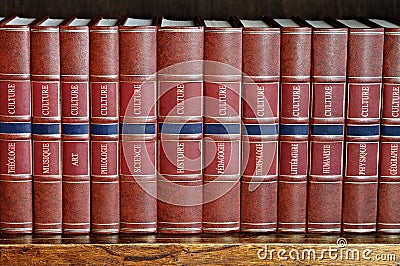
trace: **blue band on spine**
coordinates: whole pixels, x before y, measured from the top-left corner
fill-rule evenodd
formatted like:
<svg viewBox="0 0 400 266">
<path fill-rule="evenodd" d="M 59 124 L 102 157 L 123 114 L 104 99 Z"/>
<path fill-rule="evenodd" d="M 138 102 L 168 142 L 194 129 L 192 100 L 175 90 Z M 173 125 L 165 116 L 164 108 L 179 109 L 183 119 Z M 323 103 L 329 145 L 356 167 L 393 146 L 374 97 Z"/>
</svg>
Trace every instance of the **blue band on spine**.
<svg viewBox="0 0 400 266">
<path fill-rule="evenodd" d="M 278 125 L 276 124 L 261 125 L 255 124 L 248 124 L 243 127 L 243 134 L 246 135 L 278 135 Z"/>
<path fill-rule="evenodd" d="M 11 134 L 27 134 L 31 133 L 31 123 L 9 123 L 1 122 L 0 125 L 0 133 Z"/>
<path fill-rule="evenodd" d="M 280 134 L 283 135 L 308 135 L 309 131 L 309 129 L 308 125 L 286 125 L 282 124 L 280 128 Z"/>
<path fill-rule="evenodd" d="M 348 125 L 347 128 L 347 135 L 350 136 L 376 136 L 380 134 L 380 126 L 378 125 L 370 125 L 358 126 Z"/>
<path fill-rule="evenodd" d="M 239 134 L 241 133 L 240 130 L 241 124 L 205 124 L 205 130 L 204 128 L 205 134 L 215 135 L 213 134 L 227 134 L 231 135 L 235 134 Z"/>
<path fill-rule="evenodd" d="M 382 136 L 400 136 L 400 126 L 394 125 L 382 125 L 381 128 L 381 132 Z"/>
<path fill-rule="evenodd" d="M 162 134 L 202 134 L 202 123 L 192 123 L 180 124 L 160 123 L 159 126 L 159 132 Z"/>
<path fill-rule="evenodd" d="M 312 125 L 311 129 L 312 131 L 312 135 L 344 135 L 344 126 L 342 125 Z"/>
<path fill-rule="evenodd" d="M 33 134 L 44 135 L 49 135 L 60 134 L 60 124 L 32 124 L 32 132 Z"/>
<path fill-rule="evenodd" d="M 123 123 L 125 124 L 120 124 L 120 130 L 121 134 L 131 134 L 135 135 L 142 134 L 155 134 L 156 126 L 155 124 L 127 124 Z"/>
<path fill-rule="evenodd" d="M 85 135 L 89 134 L 89 124 L 63 124 L 62 127 L 62 134 L 69 135 Z"/>
<path fill-rule="evenodd" d="M 119 125 L 117 124 L 91 124 L 91 134 L 96 135 L 118 135 L 118 129 Z"/>
</svg>

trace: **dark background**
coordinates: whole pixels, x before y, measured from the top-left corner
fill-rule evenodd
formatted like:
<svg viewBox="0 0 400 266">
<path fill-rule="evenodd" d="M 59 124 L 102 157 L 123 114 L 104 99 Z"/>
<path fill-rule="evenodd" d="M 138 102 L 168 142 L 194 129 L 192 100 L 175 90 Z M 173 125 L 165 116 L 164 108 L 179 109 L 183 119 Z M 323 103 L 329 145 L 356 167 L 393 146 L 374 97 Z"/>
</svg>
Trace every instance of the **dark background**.
<svg viewBox="0 0 400 266">
<path fill-rule="evenodd" d="M 191 18 L 196 15 L 200 15 L 206 18 L 225 18 L 230 15 L 237 15 L 243 18 L 259 18 L 264 15 L 272 16 L 278 18 L 282 17 L 301 16 L 305 18 L 315 18 L 329 16 L 340 18 L 346 18 L 360 16 L 375 18 L 383 18 L 389 16 L 398 18 L 400 15 L 400 1 L 394 0 L 277 0 L 205 0 L 201 1 L 187 0 L 110 0 L 74 0 L 66 1 L 48 0 L 44 1 L 32 0 L 0 1 L 0 16 L 4 16 L 15 13 L 19 15 L 32 17 L 47 14 L 54 18 L 59 17 L 65 17 L 73 15 L 89 18 L 100 14 L 106 17 L 119 17 L 126 14 L 135 17 L 145 17 L 149 18 L 161 14 L 168 18 L 182 19 Z"/>
</svg>

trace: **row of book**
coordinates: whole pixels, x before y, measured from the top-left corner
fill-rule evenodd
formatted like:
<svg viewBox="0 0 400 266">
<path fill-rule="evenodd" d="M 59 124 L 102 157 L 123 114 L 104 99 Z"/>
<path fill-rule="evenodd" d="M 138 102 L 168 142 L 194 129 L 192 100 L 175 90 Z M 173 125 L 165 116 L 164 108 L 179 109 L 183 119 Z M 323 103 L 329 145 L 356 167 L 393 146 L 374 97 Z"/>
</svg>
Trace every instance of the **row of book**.
<svg viewBox="0 0 400 266">
<path fill-rule="evenodd" d="M 198 16 L 194 20 L 140 19 L 125 17 L 121 19 L 52 19 L 47 16 L 35 19 L 12 16 L 0 20 L 0 233 L 145 233 L 301 232 L 326 233 L 353 232 L 400 232 L 400 181 L 398 151 L 400 140 L 400 63 L 400 25 L 395 21 L 375 19 L 320 20 L 280 19 L 244 20 L 233 16 L 227 20 L 204 20 Z"/>
</svg>

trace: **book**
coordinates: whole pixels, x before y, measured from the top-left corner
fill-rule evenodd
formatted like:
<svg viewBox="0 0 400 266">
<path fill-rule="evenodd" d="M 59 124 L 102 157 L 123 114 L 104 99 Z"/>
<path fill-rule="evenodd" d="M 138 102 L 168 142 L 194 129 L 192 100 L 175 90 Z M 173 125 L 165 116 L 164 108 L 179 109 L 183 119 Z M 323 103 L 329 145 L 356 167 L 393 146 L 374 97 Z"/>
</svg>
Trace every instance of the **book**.
<svg viewBox="0 0 400 266">
<path fill-rule="evenodd" d="M 242 67 L 242 27 L 231 17 L 229 20 L 204 20 L 205 29 L 204 38 L 204 58 L 205 62 L 204 71 L 204 144 L 203 149 L 204 153 L 203 224 L 203 233 L 216 233 L 237 232 L 240 228 L 240 187 L 241 165 L 241 97 Z"/>
<path fill-rule="evenodd" d="M 281 82 L 280 95 L 281 99 L 280 110 L 279 163 L 278 206 L 278 232 L 306 232 L 307 188 L 309 157 L 309 152 L 310 86 L 312 29 L 304 22 L 293 19 L 274 19 L 281 27 Z"/>
<path fill-rule="evenodd" d="M 351 20 L 337 20 L 349 29 L 347 72 L 347 102 L 346 125 L 346 167 L 344 175 L 343 200 L 343 232 L 365 233 L 376 231 L 377 214 L 379 145 L 380 131 L 381 93 L 383 54 L 384 32 L 383 28 L 374 26 L 366 21 Z"/>
<path fill-rule="evenodd" d="M 307 231 L 311 233 L 341 233 L 342 207 L 343 163 L 346 84 L 346 73 L 348 30 L 331 20 L 306 20 L 313 27 L 312 40 L 312 88 L 310 152 L 310 157 L 307 216 Z"/>
<path fill-rule="evenodd" d="M 119 26 L 120 79 L 120 179 L 121 233 L 127 233 L 131 232 L 138 233 L 151 233 L 156 232 L 157 226 L 157 166 L 156 162 L 157 148 L 157 117 L 156 113 L 157 81 L 156 77 L 157 49 L 157 28 L 153 19 L 137 19 L 126 16 L 121 22 Z"/>
<path fill-rule="evenodd" d="M 31 24 L 31 32 L 30 36 L 31 44 L 31 76 L 32 98 L 32 130 L 33 152 L 33 221 L 34 233 L 40 233 L 53 234 L 62 232 L 62 187 L 61 124 L 60 77 L 60 56 L 59 25 L 63 19 L 53 19 L 45 16 L 38 19 Z"/>
<path fill-rule="evenodd" d="M 240 19 L 243 28 L 243 40 L 242 119 L 243 126 L 242 133 L 242 156 L 241 199 L 241 220 L 240 227 L 242 232 L 275 232 L 277 228 L 278 157 L 279 98 L 280 76 L 280 29 L 274 21 L 266 19 L 262 20 L 246 20 Z"/>
<path fill-rule="evenodd" d="M 203 150 L 202 146 L 203 122 L 203 63 L 204 37 L 204 27 L 200 25 L 199 21 L 196 17 L 194 20 L 178 20 L 160 19 L 157 39 L 158 109 L 158 181 L 157 188 L 158 210 L 158 233 L 202 233 L 202 210 L 203 194 L 202 181 L 203 167 L 202 162 Z"/>
<path fill-rule="evenodd" d="M 0 202 L 0 233 L 21 234 L 32 233 L 33 227 L 32 204 L 32 151 L 31 128 L 31 103 L 30 80 L 30 32 L 29 25 L 36 19 L 11 16 L 0 21 L 0 74 L 0 151 L 0 194 L 3 198 Z"/>
<path fill-rule="evenodd" d="M 62 121 L 62 148 L 63 176 L 62 198 L 63 234 L 86 234 L 90 232 L 90 162 L 89 157 L 90 153 L 89 136 L 89 25 L 90 19 L 84 19 L 72 17 L 66 19 L 60 26 L 60 61 L 61 83 Z"/>
<path fill-rule="evenodd" d="M 384 28 L 383 69 L 383 77 L 381 123 L 380 154 L 379 167 L 378 202 L 377 227 L 378 232 L 385 233 L 400 233 L 400 212 L 399 203 L 400 175 L 398 168 L 399 163 L 398 152 L 400 141 L 400 133 L 399 129 L 400 121 L 399 116 L 400 68 L 397 62 L 400 57 L 400 25 L 398 21 L 392 20 L 370 19 L 370 21 Z"/>
<path fill-rule="evenodd" d="M 90 95 L 90 132 L 91 170 L 91 233 L 107 234 L 118 233 L 120 229 L 120 199 L 118 159 L 119 155 L 119 106 L 118 101 L 119 62 L 118 19 L 108 19 L 101 17 L 97 17 L 89 24 L 89 51 Z"/>
</svg>

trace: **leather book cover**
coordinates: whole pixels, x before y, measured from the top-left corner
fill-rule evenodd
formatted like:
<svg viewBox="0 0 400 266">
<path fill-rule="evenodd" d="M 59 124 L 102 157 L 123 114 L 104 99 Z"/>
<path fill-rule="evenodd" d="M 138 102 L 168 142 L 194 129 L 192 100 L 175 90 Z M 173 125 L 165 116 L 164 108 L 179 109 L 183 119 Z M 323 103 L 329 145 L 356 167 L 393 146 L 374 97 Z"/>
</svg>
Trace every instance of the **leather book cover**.
<svg viewBox="0 0 400 266">
<path fill-rule="evenodd" d="M 72 17 L 65 20 L 60 26 L 60 61 L 61 83 L 62 121 L 62 149 L 63 177 L 62 198 L 63 234 L 86 234 L 90 232 L 90 181 L 89 138 L 89 25 L 90 19 L 81 19 Z"/>
<path fill-rule="evenodd" d="M 309 157 L 309 121 L 311 60 L 311 46 L 312 40 L 311 35 L 312 31 L 310 27 L 292 19 L 275 19 L 275 21 L 281 25 L 281 86 L 280 91 L 281 102 L 280 106 L 279 157 L 278 212 L 278 232 L 306 232 L 307 188 Z"/>
<path fill-rule="evenodd" d="M 33 221 L 34 233 L 52 234 L 57 233 L 62 233 L 62 181 L 61 132 L 60 69 L 60 56 L 59 25 L 63 19 L 52 19 L 47 16 L 36 19 L 31 25 L 31 76 L 32 98 L 32 130 L 33 152 Z"/>
<path fill-rule="evenodd" d="M 231 17 L 229 20 L 204 20 L 205 34 L 204 58 L 205 62 L 204 71 L 204 150 L 203 227 L 203 233 L 216 233 L 237 232 L 240 228 L 240 188 L 241 166 L 241 106 L 242 60 L 242 27 Z"/>
<path fill-rule="evenodd" d="M 157 118 L 156 111 L 157 81 L 156 77 L 157 49 L 157 28 L 153 19 L 137 19 L 126 17 L 121 21 L 119 28 L 120 77 L 120 179 L 121 233 L 156 233 L 157 225 L 157 169 L 156 165 L 157 145 Z"/>
<path fill-rule="evenodd" d="M 31 128 L 31 103 L 30 80 L 30 30 L 29 25 L 34 19 L 11 16 L 0 21 L 0 136 L 0 189 L 0 194 L 3 198 L 0 202 L 0 229 L 1 233 L 21 234 L 32 233 L 33 228 L 32 205 L 32 151 Z"/>
<path fill-rule="evenodd" d="M 277 228 L 278 163 L 279 96 L 280 78 L 280 29 L 276 23 L 264 20 L 240 20 L 243 27 L 243 45 L 242 112 L 242 166 L 243 170 L 241 180 L 241 216 L 240 231 L 245 232 L 275 232 Z"/>
<path fill-rule="evenodd" d="M 89 61 L 90 83 L 90 131 L 91 145 L 90 149 L 91 153 L 91 233 L 107 234 L 118 233 L 120 229 L 120 205 L 119 170 L 118 166 L 119 152 L 119 106 L 118 102 L 119 82 L 119 48 L 118 19 L 106 19 L 101 17 L 97 17 L 89 24 Z"/>
<path fill-rule="evenodd" d="M 365 233 L 376 231 L 377 214 L 379 145 L 380 133 L 381 93 L 383 55 L 384 29 L 369 25 L 356 20 L 337 20 L 349 28 L 347 72 L 347 83 L 346 138 L 346 155 L 343 194 L 343 232 Z"/>
<path fill-rule="evenodd" d="M 318 20 L 306 20 L 313 27 L 312 44 L 312 88 L 310 154 L 310 167 L 309 171 L 307 231 L 311 233 L 341 233 L 342 207 L 343 167 L 344 137 L 346 76 L 348 28 L 337 26 L 330 21 Z"/>
<path fill-rule="evenodd" d="M 202 233 L 202 204 L 203 200 L 202 177 L 202 169 L 203 99 L 203 67 L 204 29 L 199 23 L 198 19 L 190 20 L 175 20 L 161 19 L 158 23 L 157 59 L 158 91 L 158 181 L 157 188 L 158 210 L 158 233 Z"/>
<path fill-rule="evenodd" d="M 379 25 L 385 29 L 383 55 L 383 86 L 382 99 L 380 153 L 378 197 L 378 204 L 377 227 L 378 232 L 387 233 L 400 233 L 400 205 L 399 207 L 400 196 L 398 192 L 400 188 L 400 174 L 398 170 L 399 161 L 398 152 L 400 144 L 400 112 L 400 68 L 398 61 L 400 58 L 400 27 L 399 21 L 383 20 L 370 20 Z"/>
</svg>

